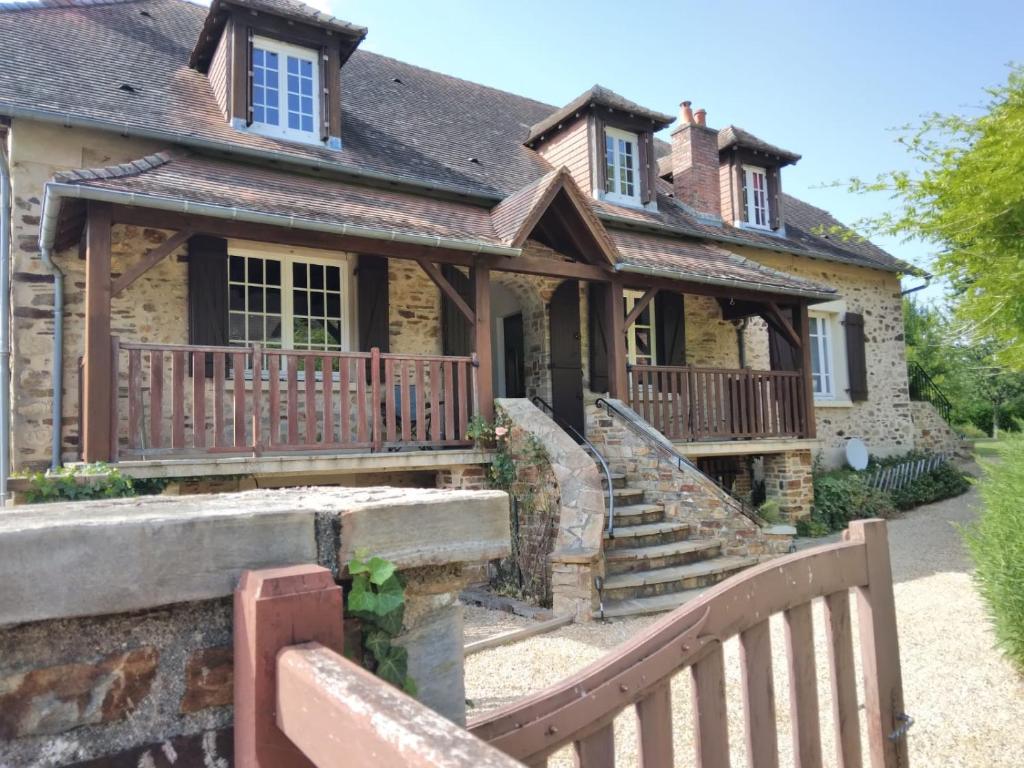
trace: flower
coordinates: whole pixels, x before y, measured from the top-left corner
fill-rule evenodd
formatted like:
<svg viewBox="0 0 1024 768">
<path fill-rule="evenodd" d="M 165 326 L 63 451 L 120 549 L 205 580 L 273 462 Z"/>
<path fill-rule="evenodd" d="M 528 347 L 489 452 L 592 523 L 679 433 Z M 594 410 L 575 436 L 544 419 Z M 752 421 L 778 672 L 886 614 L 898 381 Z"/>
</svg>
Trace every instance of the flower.
<svg viewBox="0 0 1024 768">
<path fill-rule="evenodd" d="M 500 426 L 495 428 L 494 432 L 496 437 L 499 438 L 506 436 L 508 433 L 508 428 Z"/>
</svg>

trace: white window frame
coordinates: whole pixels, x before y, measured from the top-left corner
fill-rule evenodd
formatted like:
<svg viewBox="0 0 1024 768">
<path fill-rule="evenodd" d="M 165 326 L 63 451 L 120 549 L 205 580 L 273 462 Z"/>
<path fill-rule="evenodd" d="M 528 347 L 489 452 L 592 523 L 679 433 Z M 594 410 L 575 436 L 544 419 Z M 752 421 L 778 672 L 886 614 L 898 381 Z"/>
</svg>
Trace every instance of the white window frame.
<svg viewBox="0 0 1024 768">
<path fill-rule="evenodd" d="M 643 323 L 640 327 L 649 329 L 650 347 L 650 362 L 640 364 L 654 366 L 658 365 L 657 356 L 657 326 L 655 314 L 655 303 L 652 299 L 644 310 L 649 313 L 649 325 Z M 633 322 L 627 330 L 627 361 L 632 365 L 637 365 L 636 334 L 637 322 Z M 624 290 L 626 317 L 631 312 L 645 292 L 641 291 Z"/>
<path fill-rule="evenodd" d="M 744 164 L 743 168 L 744 178 L 744 214 L 743 223 L 748 227 L 767 230 L 771 230 L 771 219 L 770 198 L 768 190 L 768 174 L 766 168 L 762 167 Z M 763 179 L 763 206 L 759 206 L 763 211 L 763 223 L 757 223 L 758 206 L 755 200 L 754 185 L 754 177 L 760 175 Z"/>
<path fill-rule="evenodd" d="M 616 202 L 634 206 L 642 206 L 641 175 L 639 164 L 639 138 L 638 134 L 606 126 L 604 141 L 602 145 L 603 152 L 601 160 L 607 170 L 608 158 L 607 142 L 608 138 L 614 139 L 613 146 L 613 160 L 612 167 L 614 174 L 606 180 L 606 185 L 602 192 L 602 198 L 612 202 Z M 620 159 L 618 140 L 626 141 L 632 144 L 633 169 L 633 195 L 628 195 L 619 191 L 622 185 Z M 608 191 L 608 183 L 612 183 L 613 191 Z"/>
<path fill-rule="evenodd" d="M 830 313 L 816 313 L 808 313 L 809 320 L 814 320 L 819 332 L 813 333 L 808 328 L 808 335 L 811 345 L 811 357 L 817 359 L 819 373 L 816 377 L 812 372 L 812 377 L 822 379 L 822 390 L 813 392 L 815 400 L 832 401 L 836 399 L 837 390 L 835 357 L 834 350 L 835 327 L 834 316 Z"/>
<path fill-rule="evenodd" d="M 324 144 L 321 137 L 321 116 L 322 86 L 320 82 L 320 52 L 315 49 L 299 46 L 260 36 L 254 36 L 252 42 L 253 52 L 257 48 L 278 54 L 279 61 L 278 72 L 278 114 L 280 123 L 276 125 L 262 122 L 256 122 L 254 113 L 248 130 L 261 135 L 300 141 L 306 143 Z M 312 63 L 312 106 L 313 130 L 309 131 L 289 128 L 287 122 L 288 111 L 287 68 L 287 59 L 289 55 Z M 249 60 L 250 69 L 254 66 L 254 62 Z"/>
<path fill-rule="evenodd" d="M 228 241 L 228 256 L 243 256 L 252 258 L 271 259 L 281 262 L 281 317 L 282 329 L 280 350 L 306 352 L 306 348 L 296 349 L 294 345 L 294 290 L 292 266 L 296 263 L 313 264 L 340 268 L 341 324 L 341 350 L 327 350 L 312 348 L 308 350 L 311 354 L 325 351 L 338 352 L 348 352 L 352 350 L 352 338 L 356 308 L 352 277 L 354 261 L 350 254 L 325 252 L 312 249 L 266 247 L 259 244 L 241 243 L 237 241 Z M 226 300 L 230 303 L 230 293 Z"/>
</svg>

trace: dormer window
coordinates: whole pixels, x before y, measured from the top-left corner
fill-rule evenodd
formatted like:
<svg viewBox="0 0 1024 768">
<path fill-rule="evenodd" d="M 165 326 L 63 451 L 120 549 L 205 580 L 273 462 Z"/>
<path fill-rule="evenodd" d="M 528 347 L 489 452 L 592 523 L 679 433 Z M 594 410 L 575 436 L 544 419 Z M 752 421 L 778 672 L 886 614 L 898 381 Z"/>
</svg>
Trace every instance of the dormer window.
<svg viewBox="0 0 1024 768">
<path fill-rule="evenodd" d="M 262 37 L 254 37 L 252 44 L 252 130 L 265 135 L 320 143 L 319 121 L 319 69 L 316 50 L 301 47 Z"/>
<path fill-rule="evenodd" d="M 744 178 L 743 193 L 745 218 L 744 223 L 749 226 L 766 229 L 771 229 L 771 221 L 769 207 L 768 180 L 765 168 L 756 166 L 743 165 Z"/>
<path fill-rule="evenodd" d="M 637 172 L 638 164 L 638 138 L 637 134 L 608 127 L 605 131 L 605 152 L 606 174 L 605 193 L 608 200 L 636 204 L 640 203 L 640 180 Z"/>
</svg>

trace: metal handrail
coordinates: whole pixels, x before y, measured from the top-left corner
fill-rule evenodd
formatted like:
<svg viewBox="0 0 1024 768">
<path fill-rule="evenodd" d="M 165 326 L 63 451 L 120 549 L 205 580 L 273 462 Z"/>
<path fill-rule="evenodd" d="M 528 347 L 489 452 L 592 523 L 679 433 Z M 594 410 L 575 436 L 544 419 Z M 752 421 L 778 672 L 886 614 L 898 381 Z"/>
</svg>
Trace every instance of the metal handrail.
<svg viewBox="0 0 1024 768">
<path fill-rule="evenodd" d="M 531 402 L 542 407 L 549 413 L 551 417 L 562 429 L 566 430 L 576 437 L 587 450 L 591 453 L 601 466 L 606 478 L 608 503 L 608 516 L 607 531 L 610 537 L 614 537 L 614 490 L 611 471 L 604 457 L 590 441 L 570 424 L 556 414 L 552 406 L 539 396 L 534 396 Z"/>
<path fill-rule="evenodd" d="M 952 404 L 922 366 L 915 361 L 908 361 L 908 376 L 909 392 L 911 400 L 926 401 L 934 405 L 947 423 L 951 420 Z"/>
<path fill-rule="evenodd" d="M 759 526 L 763 526 L 765 522 L 757 513 L 744 502 L 736 497 L 711 477 L 701 470 L 697 465 L 668 445 L 650 435 L 624 411 L 604 398 L 598 398 L 595 403 L 599 408 L 603 406 L 609 415 L 616 416 L 623 420 L 632 431 L 664 456 L 675 462 L 678 469 L 683 470 L 688 469 L 704 477 L 722 490 L 730 501 L 737 507 L 739 512 Z"/>
</svg>

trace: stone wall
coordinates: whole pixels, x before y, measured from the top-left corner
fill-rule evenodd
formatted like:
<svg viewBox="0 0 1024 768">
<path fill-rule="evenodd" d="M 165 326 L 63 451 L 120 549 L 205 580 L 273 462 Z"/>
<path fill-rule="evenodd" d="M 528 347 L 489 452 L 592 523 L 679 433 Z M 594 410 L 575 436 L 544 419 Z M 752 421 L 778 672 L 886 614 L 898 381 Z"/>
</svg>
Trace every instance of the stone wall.
<svg viewBox="0 0 1024 768">
<path fill-rule="evenodd" d="M 810 449 L 797 449 L 780 453 L 765 454 L 763 458 L 763 474 L 766 498 L 778 502 L 781 514 L 789 521 L 795 521 L 809 515 L 814 501 L 813 474 L 812 458 Z"/>
<path fill-rule="evenodd" d="M 628 428 L 621 419 L 609 416 L 606 410 L 590 404 L 587 409 L 587 436 L 607 460 L 614 471 L 626 474 L 629 487 L 644 490 L 647 502 L 665 505 L 667 519 L 690 524 L 693 537 L 699 539 L 722 539 L 722 552 L 731 555 L 763 555 L 780 554 L 788 551 L 790 536 L 769 535 L 741 512 L 735 500 L 704 475 L 664 460 L 651 444 Z M 650 439 L 671 445 L 660 433 L 649 426 L 646 431 Z M 619 401 L 611 401 L 623 410 L 631 414 L 630 408 Z"/>
<path fill-rule="evenodd" d="M 961 439 L 930 402 L 922 401 L 911 401 L 915 438 L 915 449 L 923 451 L 951 456 L 960 449 Z"/>
<path fill-rule="evenodd" d="M 340 576 L 353 551 L 363 548 L 395 562 L 406 586 L 406 609 L 402 632 L 395 641 L 409 650 L 410 675 L 418 682 L 420 700 L 456 722 L 464 722 L 465 702 L 462 674 L 462 618 L 458 595 L 465 582 L 462 563 L 500 557 L 508 553 L 507 497 L 499 492 L 378 489 L 299 489 L 174 498 L 158 497 L 24 507 L 0 516 L 0 717 L 0 766 L 54 767 L 173 766 L 177 768 L 228 768 L 231 758 L 233 711 L 232 592 L 242 571 L 302 563 L 318 563 Z M 356 638 L 358 629 L 346 621 L 346 634 Z"/>
<path fill-rule="evenodd" d="M 728 245 L 742 255 L 771 267 L 837 288 L 846 311 L 863 314 L 868 366 L 868 400 L 851 404 L 840 399 L 833 403 L 818 401 L 815 405 L 817 431 L 824 463 L 829 467 L 841 464 L 847 440 L 854 437 L 864 440 L 871 452 L 881 456 L 902 454 L 914 448 L 914 430 L 908 389 L 899 276 L 893 273 L 804 257 L 798 257 Z M 767 360 L 767 336 L 762 323 L 752 323 L 747 334 L 748 365 L 760 365 Z M 845 366 L 845 360 L 836 359 L 836 367 Z"/>
</svg>

